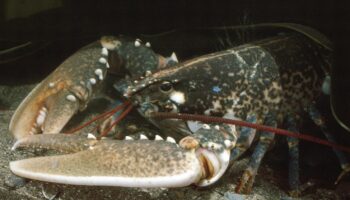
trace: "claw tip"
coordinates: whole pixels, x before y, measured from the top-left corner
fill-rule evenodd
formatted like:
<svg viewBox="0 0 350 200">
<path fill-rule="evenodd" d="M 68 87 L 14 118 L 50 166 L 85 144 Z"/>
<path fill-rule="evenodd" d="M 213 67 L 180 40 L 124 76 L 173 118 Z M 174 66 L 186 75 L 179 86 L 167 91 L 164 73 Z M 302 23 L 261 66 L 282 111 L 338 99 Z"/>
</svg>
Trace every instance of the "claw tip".
<svg viewBox="0 0 350 200">
<path fill-rule="evenodd" d="M 175 62 L 178 63 L 179 62 L 175 53 L 174 51 L 171 55 L 171 59 Z"/>
<path fill-rule="evenodd" d="M 11 151 L 14 151 L 20 146 L 21 140 L 17 140 L 13 145 L 11 148 Z"/>
</svg>

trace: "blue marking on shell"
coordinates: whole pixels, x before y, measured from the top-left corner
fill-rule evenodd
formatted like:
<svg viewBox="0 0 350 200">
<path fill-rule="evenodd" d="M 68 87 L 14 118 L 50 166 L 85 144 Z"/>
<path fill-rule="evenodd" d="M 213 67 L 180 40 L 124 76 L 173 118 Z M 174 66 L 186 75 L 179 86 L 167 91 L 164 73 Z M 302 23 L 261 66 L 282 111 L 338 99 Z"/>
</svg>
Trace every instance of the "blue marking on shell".
<svg viewBox="0 0 350 200">
<path fill-rule="evenodd" d="M 214 86 L 212 89 L 212 90 L 214 93 L 218 93 L 221 92 L 222 89 L 218 86 Z"/>
</svg>

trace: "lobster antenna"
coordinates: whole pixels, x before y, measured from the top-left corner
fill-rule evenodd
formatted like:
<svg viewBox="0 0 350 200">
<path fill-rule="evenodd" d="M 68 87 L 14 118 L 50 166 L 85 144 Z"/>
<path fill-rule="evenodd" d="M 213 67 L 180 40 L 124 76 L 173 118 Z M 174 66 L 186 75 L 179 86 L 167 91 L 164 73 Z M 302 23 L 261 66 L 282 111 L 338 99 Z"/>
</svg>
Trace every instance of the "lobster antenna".
<svg viewBox="0 0 350 200">
<path fill-rule="evenodd" d="M 102 139 L 101 138 L 106 136 L 110 130 L 122 120 L 131 110 L 133 106 L 132 105 L 128 105 L 128 107 L 118 116 L 106 130 L 102 132 L 98 138 L 98 139 Z"/>
<path fill-rule="evenodd" d="M 308 135 L 303 134 L 290 131 L 269 126 L 261 125 L 247 122 L 239 120 L 228 119 L 224 118 L 208 116 L 191 114 L 183 113 L 178 113 L 156 112 L 152 112 L 147 115 L 152 118 L 159 118 L 163 119 L 172 118 L 187 120 L 201 121 L 207 123 L 223 123 L 230 124 L 247 127 L 253 128 L 259 130 L 271 132 L 281 135 L 292 137 L 319 144 L 337 149 L 345 152 L 350 153 L 350 148 L 346 146 L 336 144 L 323 139 L 322 139 Z"/>
<path fill-rule="evenodd" d="M 130 101 L 127 101 L 122 104 L 117 106 L 109 111 L 106 112 L 99 115 L 98 115 L 85 123 L 81 125 L 66 132 L 68 134 L 70 134 L 82 129 L 83 128 L 102 118 L 106 118 L 112 115 L 127 106 L 130 105 Z"/>
</svg>

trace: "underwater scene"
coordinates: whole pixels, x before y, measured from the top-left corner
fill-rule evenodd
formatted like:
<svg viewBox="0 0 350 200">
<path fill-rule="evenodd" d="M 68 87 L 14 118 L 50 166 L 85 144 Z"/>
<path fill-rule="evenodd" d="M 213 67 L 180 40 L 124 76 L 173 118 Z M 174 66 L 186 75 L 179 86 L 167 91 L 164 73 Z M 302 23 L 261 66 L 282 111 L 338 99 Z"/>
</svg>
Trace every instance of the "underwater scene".
<svg viewBox="0 0 350 200">
<path fill-rule="evenodd" d="M 14 1 L 0 1 L 0 135 L 0 178 L 0 199 L 176 199 L 240 200 L 315 199 L 350 199 L 350 71 L 347 66 L 348 26 L 345 7 L 332 1 L 284 2 L 277 1 L 263 2 L 253 0 L 221 1 L 99 1 L 37 0 L 35 4 L 30 0 Z"/>
</svg>

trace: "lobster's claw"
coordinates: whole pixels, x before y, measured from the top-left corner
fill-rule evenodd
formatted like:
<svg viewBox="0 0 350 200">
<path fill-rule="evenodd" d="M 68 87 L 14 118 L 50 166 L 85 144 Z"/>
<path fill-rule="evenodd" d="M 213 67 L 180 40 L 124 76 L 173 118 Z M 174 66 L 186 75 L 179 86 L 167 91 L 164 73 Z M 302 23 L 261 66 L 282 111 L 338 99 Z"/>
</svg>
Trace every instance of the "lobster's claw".
<svg viewBox="0 0 350 200">
<path fill-rule="evenodd" d="M 16 139 L 39 133 L 58 133 L 72 116 L 80 109 L 84 108 L 105 77 L 108 65 L 107 60 L 108 51 L 97 42 L 95 42 L 83 48 L 65 61 L 52 73 L 44 80 L 32 90 L 30 94 L 24 99 L 14 114 L 11 120 L 9 129 Z"/>
<path fill-rule="evenodd" d="M 20 147 L 31 147 L 55 149 L 66 151 L 75 152 L 71 154 L 32 158 L 10 162 L 10 170 L 16 175 L 32 179 L 58 183 L 80 185 L 118 186 L 127 187 L 180 187 L 195 184 L 201 186 L 209 185 L 217 181 L 227 169 L 230 156 L 230 150 L 234 144 L 230 143 L 230 148 L 226 148 L 224 143 L 206 142 L 201 146 L 204 137 L 189 136 L 180 141 L 180 146 L 174 143 L 173 138 L 166 141 L 159 140 L 159 136 L 155 141 L 143 140 L 126 140 L 122 141 L 116 140 L 99 140 L 59 134 L 55 135 L 47 135 L 36 135 L 21 139 L 16 142 L 14 149 Z"/>
<path fill-rule="evenodd" d="M 75 113 L 79 110 L 84 109 L 89 101 L 102 87 L 108 71 L 112 73 L 121 74 L 125 72 L 132 75 L 137 75 L 170 65 L 175 59 L 173 55 L 171 58 L 167 59 L 156 53 L 146 45 L 141 44 L 138 40 L 134 41 L 129 41 L 122 38 L 118 38 L 111 36 L 104 36 L 99 42 L 95 42 L 82 48 L 66 60 L 53 72 L 49 76 L 33 89 L 29 95 L 22 102 L 14 114 L 11 120 L 9 129 L 17 140 L 29 135 L 33 135 L 39 133 L 58 133 Z"/>
<path fill-rule="evenodd" d="M 94 185 L 113 186 L 136 187 L 178 187 L 188 185 L 196 182 L 201 178 L 200 164 L 194 153 L 177 147 L 176 144 L 163 141 L 150 141 L 146 140 L 132 141 L 114 141 L 102 140 L 92 144 L 93 138 L 90 142 L 88 138 L 85 142 L 87 149 L 83 151 L 72 154 L 53 156 L 32 158 L 24 160 L 16 161 L 10 163 L 10 169 L 17 175 L 24 177 L 43 181 L 79 185 Z M 32 142 L 36 136 L 55 137 L 57 135 L 36 135 L 30 137 L 31 139 L 26 139 L 23 143 L 27 144 Z M 17 143 L 17 147 L 23 145 Z M 54 141 L 49 139 L 46 141 Z"/>
</svg>

